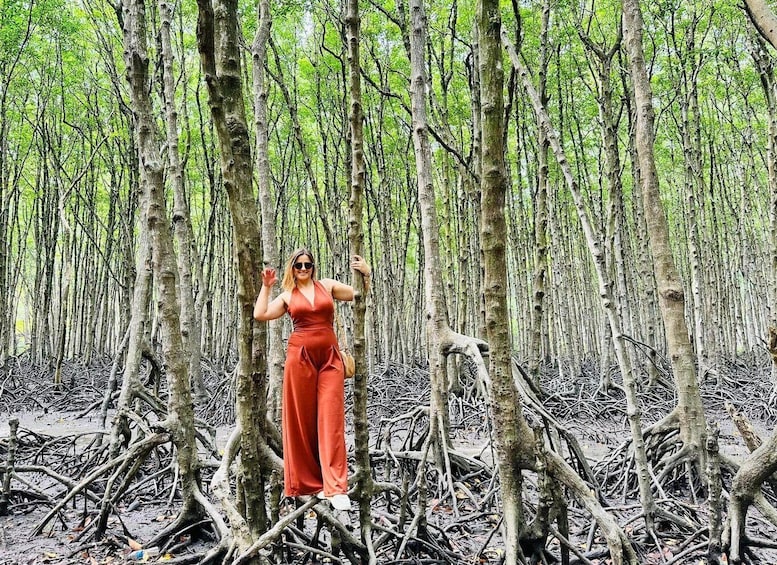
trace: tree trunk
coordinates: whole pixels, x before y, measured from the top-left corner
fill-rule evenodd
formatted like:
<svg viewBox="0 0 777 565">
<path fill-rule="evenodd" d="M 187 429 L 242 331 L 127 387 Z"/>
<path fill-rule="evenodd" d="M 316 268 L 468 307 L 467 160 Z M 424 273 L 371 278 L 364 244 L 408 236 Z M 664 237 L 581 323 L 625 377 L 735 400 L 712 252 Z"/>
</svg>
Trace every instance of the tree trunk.
<svg viewBox="0 0 777 565">
<path fill-rule="evenodd" d="M 368 392 L 367 388 L 368 372 L 365 360 L 365 321 L 367 289 L 363 275 L 356 273 L 352 277 L 352 284 L 356 291 L 354 301 L 353 335 L 354 341 L 353 347 L 356 366 L 354 378 L 354 415 L 357 499 L 359 508 L 361 539 L 367 550 L 366 562 L 372 565 L 377 562 L 372 539 L 372 499 L 375 493 L 371 469 L 368 418 Z M 350 255 L 364 255 L 363 210 L 364 191 L 366 179 L 366 168 L 364 156 L 363 110 L 361 82 L 360 39 L 361 22 L 358 0 L 347 0 L 346 35 L 349 78 L 350 110 L 349 114 L 351 161 L 348 240 Z"/>
<path fill-rule="evenodd" d="M 254 105 L 256 145 L 256 167 L 260 206 L 263 254 L 263 264 L 278 268 L 280 264 L 275 225 L 276 221 L 276 210 L 273 203 L 269 157 L 269 137 L 267 115 L 267 102 L 268 92 L 266 81 L 265 68 L 267 64 L 267 49 L 272 21 L 269 0 L 257 1 L 259 25 L 252 44 Z M 284 361 L 283 320 L 275 320 L 269 323 L 268 366 L 269 372 L 268 395 L 268 418 L 279 425 L 281 413 L 281 393 Z"/>
<path fill-rule="evenodd" d="M 180 326 L 180 314 L 177 284 L 177 267 L 166 211 L 163 167 L 157 141 L 158 133 L 149 96 L 148 58 L 146 44 L 145 7 L 142 0 L 123 0 L 122 15 L 125 45 L 125 54 L 132 105 L 135 115 L 135 133 L 139 155 L 141 178 L 147 206 L 144 215 L 149 235 L 154 275 L 158 290 L 157 297 L 160 320 L 162 345 L 168 382 L 168 415 L 163 424 L 171 432 L 176 449 L 176 457 L 183 499 L 179 523 L 187 524 L 195 519 L 201 511 L 197 496 L 199 489 L 198 459 L 196 445 L 193 408 L 189 385 L 187 356 L 184 349 Z"/>
<path fill-rule="evenodd" d="M 201 277 L 198 271 L 200 260 L 194 251 L 196 247 L 184 182 L 184 170 L 179 154 L 178 119 L 175 100 L 175 78 L 173 74 L 173 54 L 170 34 L 171 18 L 171 7 L 166 0 L 159 0 L 161 24 L 160 34 L 163 68 L 163 80 L 168 166 L 167 176 L 172 184 L 174 200 L 172 220 L 177 250 L 178 269 L 180 278 L 181 333 L 188 360 L 190 377 L 194 392 L 199 401 L 204 401 L 207 397 L 201 369 L 201 326 L 199 314 L 195 304 L 194 287 L 202 288 Z"/>
<path fill-rule="evenodd" d="M 612 293 L 613 282 L 606 269 L 606 263 L 600 239 L 595 232 L 577 183 L 573 176 L 558 135 L 553 128 L 546 110 L 541 104 L 539 96 L 528 78 L 528 72 L 521 62 L 514 48 L 505 34 L 503 38 L 514 66 L 518 71 L 535 110 L 540 127 L 544 129 L 574 200 L 586 241 L 596 272 L 602 306 L 607 316 L 616 357 L 621 374 L 627 402 L 627 413 L 635 454 L 635 461 L 641 501 L 648 531 L 652 531 L 655 508 L 641 422 L 641 411 L 633 369 L 626 351 L 625 343 L 617 308 Z"/>
<path fill-rule="evenodd" d="M 410 93 L 412 120 L 412 131 L 421 218 L 424 253 L 424 288 L 431 388 L 430 411 L 429 415 L 431 440 L 434 447 L 435 460 L 439 469 L 446 471 L 444 452 L 450 445 L 448 414 L 448 384 L 446 360 L 442 350 L 443 332 L 450 331 L 445 296 L 439 242 L 440 234 L 432 175 L 431 147 L 429 143 L 426 104 L 426 94 L 428 86 L 425 51 L 426 47 L 426 16 L 422 1 L 411 0 L 409 6 L 410 14 L 410 29 L 405 31 L 409 40 L 411 71 Z"/>
<path fill-rule="evenodd" d="M 690 272 L 692 336 L 699 374 L 703 376 L 708 367 L 708 356 L 704 326 L 706 297 L 703 276 L 703 262 L 700 226 L 705 202 L 698 197 L 707 194 L 702 169 L 698 83 L 698 77 L 703 61 L 703 56 L 698 55 L 699 48 L 696 44 L 698 17 L 694 7 L 687 28 L 683 29 L 685 50 L 679 46 L 682 39 L 673 36 L 676 57 L 679 62 L 681 79 L 680 90 L 681 135 L 685 168 L 684 173 L 684 190 L 686 198 L 686 221 L 688 253 Z M 709 314 L 705 317 L 711 321 L 715 319 Z"/>
<path fill-rule="evenodd" d="M 658 338 L 660 322 L 655 300 L 656 288 L 655 277 L 647 240 L 647 226 L 639 160 L 635 146 L 636 142 L 633 134 L 628 136 L 628 155 L 632 172 L 632 185 L 633 197 L 631 207 L 632 222 L 635 226 L 633 236 L 636 240 L 636 261 L 638 272 L 636 279 L 637 311 L 635 317 L 637 329 L 641 329 L 640 336 L 648 348 L 647 356 L 649 361 L 647 365 L 648 389 L 660 380 L 658 366 L 660 349 Z M 625 69 L 621 73 L 622 87 L 625 92 L 624 101 L 629 132 L 635 129 L 635 119 L 633 85 L 628 81 Z M 620 68 L 626 67 L 619 57 Z"/>
<path fill-rule="evenodd" d="M 729 505 L 728 527 L 724 533 L 724 547 L 728 547 L 728 563 L 737 564 L 743 562 L 743 555 L 746 544 L 746 519 L 748 508 L 760 493 L 761 485 L 777 471 L 777 431 L 771 437 L 752 453 L 739 469 L 733 480 Z"/>
<path fill-rule="evenodd" d="M 629 302 L 624 244 L 627 237 L 623 206 L 623 187 L 621 179 L 621 161 L 618 146 L 616 114 L 613 107 L 613 89 L 611 79 L 612 62 L 621 45 L 621 30 L 610 48 L 593 42 L 581 28 L 578 33 L 587 50 L 599 62 L 596 69 L 597 101 L 605 160 L 605 172 L 610 200 L 608 208 L 605 238 L 606 243 L 605 254 L 608 260 L 606 272 L 612 279 L 611 291 L 616 312 L 623 333 L 633 336 L 631 313 Z M 601 366 L 600 388 L 606 391 L 612 384 L 607 366 Z M 631 349 L 627 349 L 628 362 L 633 371 L 635 364 Z M 607 330 L 612 339 L 612 331 L 608 324 Z"/>
<path fill-rule="evenodd" d="M 744 6 L 751 20 L 758 31 L 771 45 L 777 49 L 777 18 L 764 0 L 744 0 Z"/>
<path fill-rule="evenodd" d="M 198 45 L 210 103 L 211 115 L 218 135 L 223 183 L 228 196 L 233 229 L 234 256 L 237 264 L 237 293 L 239 317 L 237 334 L 238 360 L 236 368 L 236 405 L 241 452 L 239 472 L 245 522 L 254 540 L 267 528 L 264 498 L 264 475 L 271 471 L 273 462 L 265 440 L 267 388 L 265 324 L 255 324 L 252 315 L 254 301 L 261 283 L 261 240 L 258 222 L 258 212 L 252 189 L 253 166 L 243 100 L 240 47 L 242 41 L 238 29 L 238 8 L 236 0 L 198 0 Z M 238 531 L 243 525 L 231 522 L 232 531 Z M 233 503 L 222 497 L 222 505 L 234 507 Z M 232 507 L 229 511 L 231 521 L 236 517 Z M 247 542 L 241 535 L 238 544 Z"/>
<path fill-rule="evenodd" d="M 490 398 L 492 413 L 494 439 L 502 499 L 505 537 L 505 564 L 512 565 L 518 563 L 521 552 L 519 542 L 525 523 L 522 506 L 522 458 L 531 456 L 533 445 L 521 442 L 528 436 L 519 398 L 512 378 L 507 303 L 507 281 L 505 247 L 507 233 L 504 212 L 506 190 L 503 136 L 503 73 L 502 50 L 500 41 L 501 23 L 498 0 L 480 0 L 477 4 L 477 30 L 479 38 L 479 63 L 482 135 L 481 216 L 481 239 L 484 267 L 485 327 L 490 349 Z"/>
<path fill-rule="evenodd" d="M 636 150 L 639 162 L 641 189 L 661 312 L 664 325 L 668 352 L 671 358 L 678 397 L 678 405 L 666 421 L 678 419 L 683 447 L 672 463 L 686 456 L 695 462 L 698 476 L 704 482 L 706 463 L 706 422 L 696 375 L 694 354 L 685 319 L 685 304 L 683 288 L 675 265 L 669 238 L 669 229 L 661 198 L 653 151 L 654 145 L 654 117 L 652 103 L 652 90 L 646 69 L 642 44 L 642 18 L 639 0 L 623 0 L 624 33 L 629 57 L 629 67 L 634 88 L 636 120 L 635 128 Z"/>
<path fill-rule="evenodd" d="M 534 209 L 534 274 L 532 284 L 532 300 L 530 360 L 529 370 L 536 386 L 539 390 L 540 378 L 540 368 L 543 357 L 544 302 L 547 294 L 546 285 L 548 266 L 548 162 L 549 144 L 545 129 L 540 127 L 538 131 L 538 163 L 536 192 L 533 199 Z M 544 0 L 542 11 L 542 26 L 540 36 L 540 58 L 538 72 L 538 94 L 544 108 L 548 101 L 547 88 L 547 70 L 549 58 L 548 32 L 550 12 L 550 3 Z"/>
<path fill-rule="evenodd" d="M 769 291 L 767 297 L 769 312 L 769 325 L 777 328 L 777 84 L 775 80 L 773 56 L 765 52 L 765 47 L 761 41 L 758 46 L 754 48 L 753 57 L 758 70 L 766 102 L 768 123 L 767 138 L 767 179 L 769 190 L 769 216 L 770 230 L 769 234 L 770 254 L 770 270 Z M 773 388 L 772 397 L 777 393 L 777 363 L 772 363 L 771 368 Z M 770 349 L 773 358 L 777 357 L 777 350 Z M 773 19 L 777 24 L 777 18 Z M 777 49 L 777 45 L 772 46 Z"/>
<path fill-rule="evenodd" d="M 479 33 L 478 25 L 474 25 L 472 31 L 472 39 L 471 56 L 468 60 L 467 68 L 469 79 L 470 103 L 472 124 L 471 129 L 471 146 L 470 150 L 474 182 L 468 180 L 467 200 L 476 218 L 481 219 L 481 206 L 480 181 L 482 173 L 482 138 L 481 91 Z M 485 318 L 485 301 L 483 297 L 483 292 L 482 268 L 476 268 L 473 273 L 472 288 L 477 289 L 478 300 L 474 309 L 475 318 L 476 336 L 482 338 L 486 337 Z M 472 237 L 473 241 L 477 239 L 478 246 L 471 250 L 472 256 L 479 263 L 482 258 L 482 247 L 479 240 L 479 226 L 475 231 L 478 238 Z"/>
<path fill-rule="evenodd" d="M 128 329 L 129 333 L 127 352 L 124 365 L 121 389 L 116 405 L 116 412 L 112 424 L 110 438 L 109 457 L 113 459 L 119 455 L 122 445 L 126 447 L 131 439 L 127 413 L 131 408 L 131 403 L 143 388 L 139 375 L 143 345 L 149 321 L 149 307 L 151 296 L 151 263 L 148 234 L 145 229 L 140 229 L 136 260 L 134 268 L 133 295 L 131 303 L 131 316 Z M 145 210 L 145 196 L 143 196 L 141 210 Z"/>
<path fill-rule="evenodd" d="M 15 319 L 16 309 L 14 293 L 16 286 L 12 251 L 14 239 L 13 234 L 17 218 L 17 211 L 21 189 L 17 179 L 12 180 L 11 171 L 13 164 L 14 153 L 9 146 L 12 125 L 9 116 L 9 90 L 18 69 L 26 72 L 20 62 L 21 56 L 33 35 L 34 3 L 29 3 L 26 15 L 18 14 L 21 22 L 26 21 L 16 39 L 16 45 L 4 46 L 9 56 L 1 58 L 0 71 L 0 289 L 4 289 L 0 294 L 0 366 L 4 365 L 6 357 L 15 353 Z"/>
</svg>

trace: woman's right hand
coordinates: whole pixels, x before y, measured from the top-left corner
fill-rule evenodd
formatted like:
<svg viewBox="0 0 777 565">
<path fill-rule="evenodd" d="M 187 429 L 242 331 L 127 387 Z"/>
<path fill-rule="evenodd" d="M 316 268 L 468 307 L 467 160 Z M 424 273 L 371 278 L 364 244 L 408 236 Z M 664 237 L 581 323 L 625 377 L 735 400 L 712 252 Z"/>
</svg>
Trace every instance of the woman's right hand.
<svg viewBox="0 0 777 565">
<path fill-rule="evenodd" d="M 271 267 L 266 267 L 261 271 L 262 283 L 262 287 L 254 305 L 253 316 L 256 321 L 268 321 L 276 319 L 282 316 L 286 311 L 286 299 L 284 295 L 289 293 L 282 293 L 270 302 L 271 287 L 278 281 L 276 270 Z"/>
<path fill-rule="evenodd" d="M 273 286 L 277 281 L 277 274 L 275 269 L 271 267 L 265 267 L 262 271 L 261 275 L 263 285 L 269 288 Z"/>
</svg>

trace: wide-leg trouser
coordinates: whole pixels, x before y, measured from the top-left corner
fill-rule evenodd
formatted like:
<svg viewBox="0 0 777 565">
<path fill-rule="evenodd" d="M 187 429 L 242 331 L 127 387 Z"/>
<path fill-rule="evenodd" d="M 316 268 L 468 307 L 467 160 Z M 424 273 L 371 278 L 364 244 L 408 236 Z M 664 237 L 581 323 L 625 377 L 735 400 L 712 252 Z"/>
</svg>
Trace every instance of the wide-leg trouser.
<svg viewBox="0 0 777 565">
<path fill-rule="evenodd" d="M 347 492 L 347 462 L 344 423 L 344 370 L 334 331 L 312 331 L 295 331 L 290 335 L 284 374 L 282 406 L 282 423 L 284 458 L 284 475 L 285 495 L 290 496 L 312 495 L 323 491 L 326 497 Z"/>
</svg>

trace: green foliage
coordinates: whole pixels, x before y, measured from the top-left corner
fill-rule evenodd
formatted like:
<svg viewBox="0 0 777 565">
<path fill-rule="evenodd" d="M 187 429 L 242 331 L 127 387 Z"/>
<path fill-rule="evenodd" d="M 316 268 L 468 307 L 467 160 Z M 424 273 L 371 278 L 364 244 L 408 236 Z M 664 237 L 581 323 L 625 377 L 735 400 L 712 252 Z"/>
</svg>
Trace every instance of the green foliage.
<svg viewBox="0 0 777 565">
<path fill-rule="evenodd" d="M 98 249 L 133 233 L 137 179 L 124 72 L 122 31 L 109 3 L 50 0 L 0 0 L 0 91 L 6 96 L 3 113 L 8 186 L 22 195 L 14 238 L 27 237 L 26 279 L 35 279 L 35 237 L 25 226 L 47 205 L 46 190 L 66 191 L 74 183 L 64 210 Z M 764 52 L 740 8 L 731 2 L 663 0 L 642 3 L 645 17 L 645 45 L 652 81 L 657 122 L 656 160 L 671 226 L 677 226 L 676 245 L 682 251 L 686 242 L 686 158 L 682 150 L 682 96 L 692 75 L 698 92 L 703 186 L 701 232 L 709 243 L 738 232 L 762 254 L 768 221 L 767 103 L 754 55 Z M 269 157 L 281 248 L 286 249 L 303 240 L 319 246 L 327 261 L 338 255 L 324 240 L 320 219 L 325 216 L 339 236 L 347 229 L 349 185 L 348 77 L 342 3 L 329 0 L 281 0 L 272 2 L 272 38 L 279 60 L 270 49 L 268 92 L 270 135 Z M 398 1 L 361 3 L 361 55 L 369 234 L 372 252 L 391 263 L 391 271 L 411 280 L 420 269 L 420 236 L 409 106 L 410 66 L 398 19 Z M 472 177 L 477 165 L 473 91 L 475 3 L 427 2 L 428 117 L 433 133 L 433 163 L 442 243 L 452 289 L 477 280 L 477 190 Z M 614 0 L 581 3 L 558 0 L 550 3 L 547 73 L 548 112 L 561 137 L 570 165 L 601 228 L 604 224 L 612 190 L 604 176 L 598 62 L 583 45 L 581 33 L 605 50 L 617 41 L 621 3 Z M 191 216 L 203 265 L 207 254 L 228 249 L 229 217 L 220 176 L 220 149 L 214 133 L 197 49 L 195 1 L 175 3 L 172 27 L 175 55 L 176 104 Z M 507 121 L 507 160 L 511 176 L 510 229 L 514 253 L 510 269 L 520 272 L 514 304 L 528 303 L 534 225 L 533 210 L 538 171 L 537 120 L 519 81 L 504 97 L 513 101 Z M 610 79 L 630 244 L 637 247 L 636 200 L 633 189 L 626 59 L 622 50 L 613 57 Z M 551 224 L 563 240 L 551 249 L 556 277 L 579 271 L 581 241 L 569 192 L 551 155 Z M 503 25 L 520 46 L 522 58 L 537 85 L 541 51 L 542 2 L 517 2 L 518 20 L 507 0 L 502 3 Z M 161 132 L 163 128 L 157 29 L 149 29 L 153 91 Z M 245 44 L 250 46 L 258 23 L 256 2 L 237 2 Z M 288 89 L 310 157 L 314 180 L 307 173 L 280 82 Z M 246 53 L 243 77 L 249 127 L 253 128 L 251 57 Z M 118 204 L 126 215 L 120 228 L 101 223 Z M 150 27 L 160 25 L 150 3 Z M 504 57 L 505 77 L 510 78 L 509 58 Z M 99 221 L 87 222 L 89 212 Z"/>
</svg>

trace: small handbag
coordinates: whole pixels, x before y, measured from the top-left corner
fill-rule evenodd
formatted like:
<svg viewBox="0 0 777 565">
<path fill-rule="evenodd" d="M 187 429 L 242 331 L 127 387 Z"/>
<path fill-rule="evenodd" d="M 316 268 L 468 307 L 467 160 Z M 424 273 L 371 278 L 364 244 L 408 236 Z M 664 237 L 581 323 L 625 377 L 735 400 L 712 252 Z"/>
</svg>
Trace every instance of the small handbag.
<svg viewBox="0 0 777 565">
<path fill-rule="evenodd" d="M 353 356 L 350 352 L 347 344 L 347 340 L 345 334 L 337 309 L 335 309 L 335 320 L 337 327 L 337 336 L 339 347 L 339 352 L 343 362 L 344 368 L 344 378 L 352 378 L 355 373 L 355 361 Z"/>
</svg>

